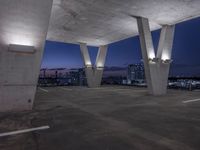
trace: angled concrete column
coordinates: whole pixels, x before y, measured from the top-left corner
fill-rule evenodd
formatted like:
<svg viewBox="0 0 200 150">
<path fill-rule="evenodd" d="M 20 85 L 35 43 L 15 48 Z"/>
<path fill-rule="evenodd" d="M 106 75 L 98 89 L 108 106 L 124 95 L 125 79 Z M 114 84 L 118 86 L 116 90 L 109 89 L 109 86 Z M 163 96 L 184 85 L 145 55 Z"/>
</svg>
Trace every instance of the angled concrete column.
<svg viewBox="0 0 200 150">
<path fill-rule="evenodd" d="M 99 87 L 101 84 L 102 77 L 104 68 L 105 62 L 107 51 L 107 45 L 101 46 L 99 48 L 95 64 L 94 66 L 92 65 L 89 54 L 87 46 L 85 43 L 80 43 L 80 47 L 82 56 L 84 61 L 85 70 L 87 81 L 88 87 L 92 87 L 91 88 L 95 87 Z"/>
<path fill-rule="evenodd" d="M 145 74 L 148 88 L 150 94 L 157 95 L 162 95 L 166 94 L 167 90 L 168 77 L 170 64 L 171 62 L 171 54 L 173 41 L 174 33 L 175 26 L 165 25 L 163 26 L 161 31 L 158 49 L 156 55 L 153 45 L 151 33 L 148 19 L 140 17 L 137 20 L 139 32 L 140 40 L 141 47 L 145 70 Z"/>
<path fill-rule="evenodd" d="M 33 104 L 37 85 L 40 67 L 43 51 L 44 46 L 46 38 L 53 0 L 47 0 L 43 1 L 39 0 L 15 0 L 13 1 L 8 0 L 4 1 L 0 1 L 0 111 L 9 111 L 28 110 L 32 109 Z"/>
</svg>

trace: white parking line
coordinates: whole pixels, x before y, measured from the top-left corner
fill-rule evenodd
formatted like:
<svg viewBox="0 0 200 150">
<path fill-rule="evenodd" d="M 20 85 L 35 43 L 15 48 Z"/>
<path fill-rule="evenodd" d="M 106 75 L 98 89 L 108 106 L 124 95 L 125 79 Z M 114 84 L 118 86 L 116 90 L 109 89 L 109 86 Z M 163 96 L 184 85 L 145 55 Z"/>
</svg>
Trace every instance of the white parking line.
<svg viewBox="0 0 200 150">
<path fill-rule="evenodd" d="M 188 100 L 182 102 L 184 103 L 188 103 L 193 102 L 200 101 L 200 99 L 194 99 L 192 100 Z"/>
<path fill-rule="evenodd" d="M 40 127 L 27 129 L 15 131 L 10 132 L 0 133 L 0 137 L 8 136 L 13 135 L 25 133 L 34 131 L 41 130 L 49 129 L 51 127 L 47 126 L 42 126 Z"/>
<path fill-rule="evenodd" d="M 138 92 L 145 92 L 148 90 L 140 89 L 125 89 L 111 88 L 105 88 L 99 87 L 101 88 L 89 88 L 92 89 L 106 91 L 120 92 L 124 92 L 128 91 L 129 93 L 129 91 Z"/>
<path fill-rule="evenodd" d="M 60 89 L 70 91 L 72 91 L 72 89 L 60 87 Z"/>
<path fill-rule="evenodd" d="M 48 90 L 42 88 L 38 88 L 41 90 L 48 93 Z"/>
</svg>

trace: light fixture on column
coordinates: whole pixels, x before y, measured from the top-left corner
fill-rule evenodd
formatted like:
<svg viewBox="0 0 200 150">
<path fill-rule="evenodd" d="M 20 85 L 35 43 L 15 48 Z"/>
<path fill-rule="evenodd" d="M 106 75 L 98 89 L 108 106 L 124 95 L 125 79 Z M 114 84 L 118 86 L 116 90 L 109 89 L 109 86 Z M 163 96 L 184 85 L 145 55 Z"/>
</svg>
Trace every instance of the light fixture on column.
<svg viewBox="0 0 200 150">
<path fill-rule="evenodd" d="M 96 65 L 96 69 L 99 70 L 103 70 L 105 68 L 101 66 L 102 67 L 97 67 Z"/>
<path fill-rule="evenodd" d="M 85 68 L 91 68 L 94 67 L 90 64 L 87 64 L 86 63 Z"/>
<path fill-rule="evenodd" d="M 163 53 L 161 59 L 162 63 L 166 64 L 170 64 L 172 61 L 170 58 L 169 54 L 165 53 Z"/>
<path fill-rule="evenodd" d="M 34 46 L 20 45 L 15 44 L 11 44 L 10 43 L 8 51 L 9 50 L 10 52 L 23 53 L 34 53 L 35 51 L 35 47 Z"/>
<path fill-rule="evenodd" d="M 85 65 L 85 68 L 92 68 L 92 65 Z"/>
<path fill-rule="evenodd" d="M 149 63 L 150 63 L 154 64 L 159 62 L 160 59 L 158 58 L 149 58 Z"/>
<path fill-rule="evenodd" d="M 167 64 L 173 63 L 171 62 L 174 60 L 170 59 L 167 59 L 163 60 L 162 58 L 162 63 Z"/>
<path fill-rule="evenodd" d="M 88 60 L 87 62 L 86 60 L 85 67 L 87 68 L 91 68 L 92 66 L 91 62 Z"/>
</svg>

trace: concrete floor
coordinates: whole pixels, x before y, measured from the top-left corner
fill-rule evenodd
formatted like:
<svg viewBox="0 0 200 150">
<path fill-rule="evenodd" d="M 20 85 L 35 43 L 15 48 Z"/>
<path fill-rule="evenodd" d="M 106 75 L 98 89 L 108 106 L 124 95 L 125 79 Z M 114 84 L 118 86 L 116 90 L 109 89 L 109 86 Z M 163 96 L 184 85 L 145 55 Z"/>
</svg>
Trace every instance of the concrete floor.
<svg viewBox="0 0 200 150">
<path fill-rule="evenodd" d="M 12 136 L 4 137 L 0 137 L 0 150 L 200 150 L 200 101 L 185 103 L 182 101 L 200 98 L 200 91 L 192 92 L 186 91 L 170 90 L 166 96 L 153 97 L 147 94 L 146 89 L 140 88 L 115 86 L 117 87 L 104 87 L 97 89 L 90 89 L 83 87 L 55 87 L 38 89 L 34 109 L 32 112 L 9 113 L 0 113 L 0 133 L 4 132 L 41 126 L 45 125 L 49 125 L 51 129 Z"/>
</svg>

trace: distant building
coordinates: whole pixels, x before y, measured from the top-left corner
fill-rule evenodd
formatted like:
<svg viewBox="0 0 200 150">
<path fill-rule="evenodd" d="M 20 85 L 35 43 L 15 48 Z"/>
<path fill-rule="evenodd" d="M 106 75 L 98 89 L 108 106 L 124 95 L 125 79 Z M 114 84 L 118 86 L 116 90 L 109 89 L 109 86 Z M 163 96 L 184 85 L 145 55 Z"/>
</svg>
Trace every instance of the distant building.
<svg viewBox="0 0 200 150">
<path fill-rule="evenodd" d="M 85 69 L 82 69 L 82 68 L 78 70 L 79 74 L 79 85 L 82 86 L 87 85 L 87 82 L 85 73 Z"/>
<path fill-rule="evenodd" d="M 86 83 L 86 78 L 84 69 L 72 69 L 71 71 L 70 69 L 69 76 L 71 79 L 71 84 L 74 85 L 78 85 L 83 86 L 81 85 L 86 85 L 87 81 Z"/>
<path fill-rule="evenodd" d="M 76 85 L 80 86 L 87 85 L 87 83 L 84 69 L 80 68 L 81 69 L 73 69 L 61 68 L 45 69 L 45 68 L 40 70 L 40 75 L 39 84 L 42 85 L 47 85 L 45 86 L 52 85 L 62 86 L 65 85 Z"/>
<path fill-rule="evenodd" d="M 127 73 L 127 84 L 131 84 L 136 82 L 140 82 L 144 81 L 145 77 L 144 69 L 144 65 L 142 64 L 131 64 L 128 66 Z"/>
</svg>

